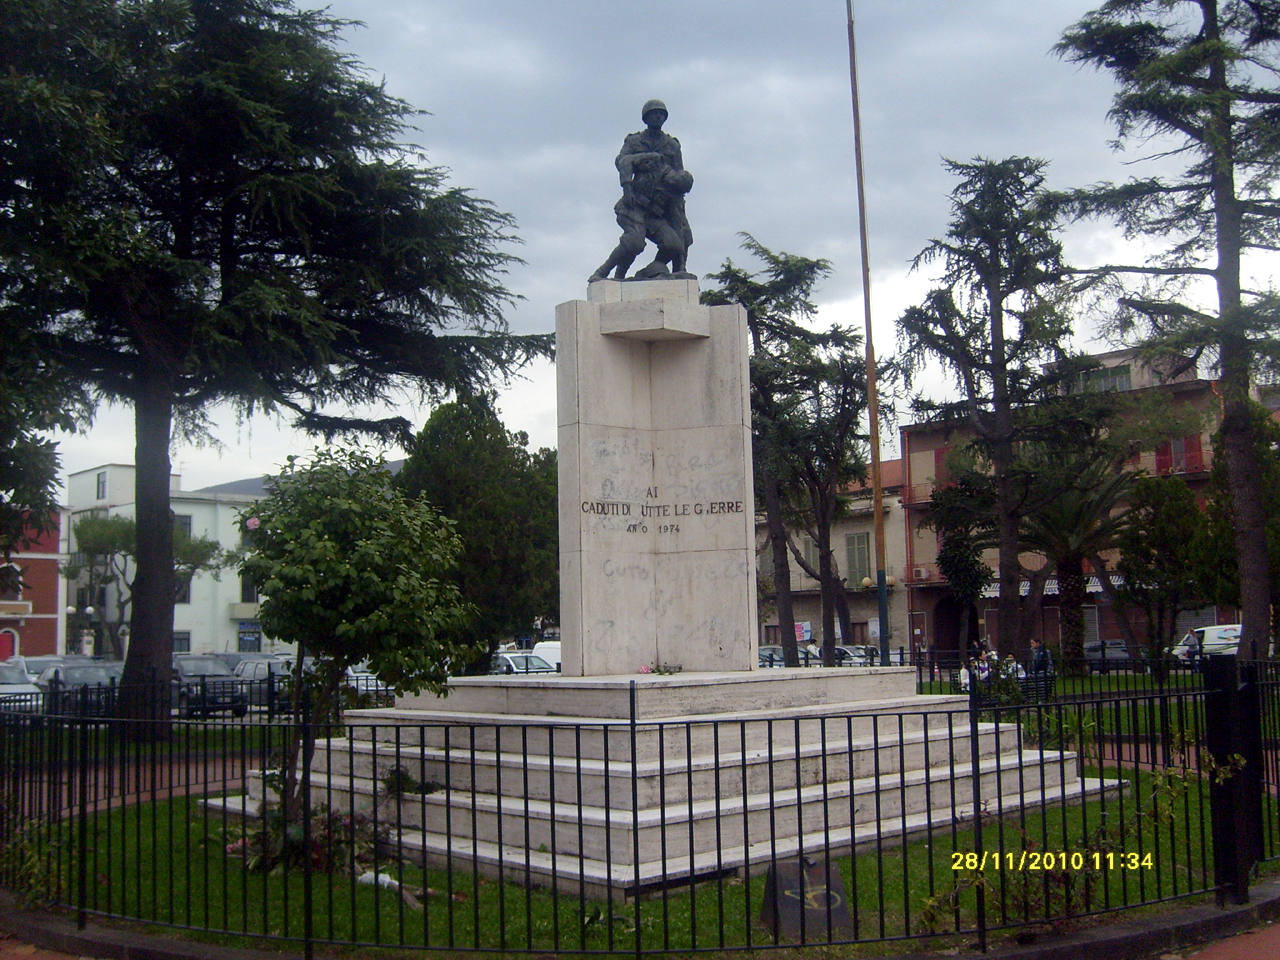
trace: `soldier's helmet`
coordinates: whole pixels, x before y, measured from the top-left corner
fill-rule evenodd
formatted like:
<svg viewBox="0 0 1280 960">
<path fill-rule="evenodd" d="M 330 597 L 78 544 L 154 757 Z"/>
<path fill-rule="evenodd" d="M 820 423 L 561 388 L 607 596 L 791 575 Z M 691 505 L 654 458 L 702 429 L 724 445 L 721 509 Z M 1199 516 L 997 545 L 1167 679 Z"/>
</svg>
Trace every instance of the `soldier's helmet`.
<svg viewBox="0 0 1280 960">
<path fill-rule="evenodd" d="M 645 103 L 642 109 L 642 120 L 647 123 L 647 118 L 650 113 L 654 111 L 660 111 L 665 118 L 669 115 L 664 103 L 660 100 L 652 99 Z"/>
</svg>

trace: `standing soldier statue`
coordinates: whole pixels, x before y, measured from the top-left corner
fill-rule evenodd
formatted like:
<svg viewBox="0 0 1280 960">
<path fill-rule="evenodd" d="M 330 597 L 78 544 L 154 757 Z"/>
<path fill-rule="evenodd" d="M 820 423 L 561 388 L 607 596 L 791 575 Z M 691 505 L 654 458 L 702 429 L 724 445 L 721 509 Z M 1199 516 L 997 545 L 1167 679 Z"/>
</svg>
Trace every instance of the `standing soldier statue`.
<svg viewBox="0 0 1280 960">
<path fill-rule="evenodd" d="M 686 271 L 687 250 L 694 240 L 685 213 L 684 197 L 692 187 L 693 177 L 683 166 L 679 140 L 661 131 L 669 113 L 661 100 L 649 100 L 641 110 L 646 130 L 628 135 L 615 162 L 624 194 L 614 207 L 618 223 L 623 231 L 619 243 L 606 262 L 593 273 L 589 282 L 606 279 L 613 270 L 615 279 L 622 280 L 633 262 L 644 250 L 646 239 L 653 241 L 658 247 L 655 259 L 629 279 L 696 279 L 696 275 Z"/>
</svg>

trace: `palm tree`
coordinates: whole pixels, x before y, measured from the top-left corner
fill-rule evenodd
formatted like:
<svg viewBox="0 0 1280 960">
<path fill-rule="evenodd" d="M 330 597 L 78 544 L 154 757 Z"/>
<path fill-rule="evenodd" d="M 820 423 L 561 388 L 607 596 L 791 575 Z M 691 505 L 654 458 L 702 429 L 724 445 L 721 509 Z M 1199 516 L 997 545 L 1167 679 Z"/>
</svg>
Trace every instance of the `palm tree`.
<svg viewBox="0 0 1280 960">
<path fill-rule="evenodd" d="M 1066 671 L 1082 670 L 1084 661 L 1084 626 L 1083 609 L 1086 597 L 1085 561 L 1115 547 L 1119 536 L 1127 523 L 1127 510 L 1122 509 L 1135 478 L 1134 474 L 1119 469 L 1112 458 L 1093 460 L 1080 468 L 1075 464 L 1063 464 L 1061 470 L 1079 469 L 1076 478 L 1059 495 L 1039 506 L 1024 518 L 1020 533 L 1022 548 L 1042 554 L 1057 572 L 1061 636 L 1061 653 Z M 1107 576 L 1106 569 L 1100 569 L 1098 575 Z"/>
</svg>

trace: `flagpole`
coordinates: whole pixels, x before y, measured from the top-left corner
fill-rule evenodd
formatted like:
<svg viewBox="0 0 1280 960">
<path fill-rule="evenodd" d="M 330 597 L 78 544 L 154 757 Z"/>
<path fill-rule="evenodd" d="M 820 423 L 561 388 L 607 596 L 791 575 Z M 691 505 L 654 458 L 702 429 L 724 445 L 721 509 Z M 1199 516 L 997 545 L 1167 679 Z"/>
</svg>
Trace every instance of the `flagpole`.
<svg viewBox="0 0 1280 960">
<path fill-rule="evenodd" d="M 869 252 L 862 138 L 857 69 L 853 0 L 846 0 L 850 79 L 853 114 L 856 184 L 857 189 L 865 334 L 866 371 L 871 461 L 871 479 L 873 495 L 873 515 L 881 665 L 888 665 L 890 657 L 890 643 L 883 493 L 880 446 L 879 413 L 875 353 L 873 341 Z"/>
</svg>

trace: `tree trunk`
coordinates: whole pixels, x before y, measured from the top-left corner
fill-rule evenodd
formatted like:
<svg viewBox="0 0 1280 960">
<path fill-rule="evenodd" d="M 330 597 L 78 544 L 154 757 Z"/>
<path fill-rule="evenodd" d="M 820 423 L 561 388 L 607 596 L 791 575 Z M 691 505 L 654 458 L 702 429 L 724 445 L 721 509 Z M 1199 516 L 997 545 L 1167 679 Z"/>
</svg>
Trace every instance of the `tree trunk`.
<svg viewBox="0 0 1280 960">
<path fill-rule="evenodd" d="M 830 545 L 830 520 L 825 517 L 819 517 L 816 531 L 819 560 L 823 638 L 821 646 L 823 665 L 830 668 L 835 665 L 835 597 L 833 587 L 834 573 Z"/>
<path fill-rule="evenodd" d="M 773 569 L 773 575 L 780 639 L 786 667 L 799 667 L 799 657 L 792 600 L 787 538 L 778 483 L 770 470 L 761 477 L 761 486 L 763 490 Z"/>
<path fill-rule="evenodd" d="M 1019 527 L 1020 517 L 1010 505 L 1013 498 L 1002 465 L 996 464 L 997 505 L 998 592 L 996 645 L 999 649 L 1021 655 L 1024 635 L 1021 598 L 1022 568 L 1019 559 L 1020 548 Z"/>
<path fill-rule="evenodd" d="M 1057 572 L 1059 599 L 1059 615 L 1061 635 L 1061 672 L 1066 675 L 1077 676 L 1084 675 L 1084 627 L 1083 607 L 1087 596 L 1082 556 L 1062 557 L 1057 564 Z"/>
<path fill-rule="evenodd" d="M 1141 646 L 1131 621 L 1128 608 L 1121 600 L 1117 589 L 1111 579 L 1111 573 L 1108 569 L 1105 562 L 1100 556 L 1095 554 L 1088 558 L 1090 563 L 1098 573 L 1099 582 L 1103 593 L 1109 601 L 1116 616 L 1117 623 L 1128 646 L 1132 649 L 1136 649 Z"/>
<path fill-rule="evenodd" d="M 840 636 L 844 644 L 852 643 L 852 623 L 848 600 L 846 581 L 834 572 L 833 594 L 835 601 L 836 615 L 840 628 Z"/>
<path fill-rule="evenodd" d="M 132 591 L 132 615 L 130 644 L 121 686 L 120 706 L 122 714 L 135 719 L 165 720 L 169 717 L 173 618 L 175 587 L 173 563 L 173 525 L 169 500 L 172 385 L 162 371 L 152 371 L 142 382 L 135 403 L 136 444 L 135 463 L 136 573 Z"/>
<path fill-rule="evenodd" d="M 1266 536 L 1266 508 L 1260 480 L 1262 473 L 1256 457 L 1256 443 L 1248 403 L 1228 400 L 1222 426 L 1223 443 L 1227 466 L 1228 487 L 1230 492 L 1233 534 L 1237 555 L 1242 633 L 1240 655 L 1253 658 L 1267 656 L 1271 625 L 1270 570 Z"/>
<path fill-rule="evenodd" d="M 1270 645 L 1270 576 L 1265 527 L 1266 514 L 1261 472 L 1258 468 L 1249 394 L 1254 353 L 1248 342 L 1247 321 L 1241 295 L 1241 253 L 1243 246 L 1243 210 L 1234 184 L 1234 121 L 1226 60 L 1221 51 L 1209 61 L 1208 82 L 1210 89 L 1220 94 L 1211 107 L 1204 144 L 1208 148 L 1215 221 L 1215 243 L 1218 259 L 1215 269 L 1220 329 L 1220 360 L 1224 397 L 1223 421 L 1221 426 L 1232 509 L 1233 530 L 1237 555 L 1241 608 L 1241 655 L 1265 656 Z M 1216 4 L 1203 4 L 1204 33 L 1210 44 L 1221 39 L 1220 15 Z"/>
</svg>

